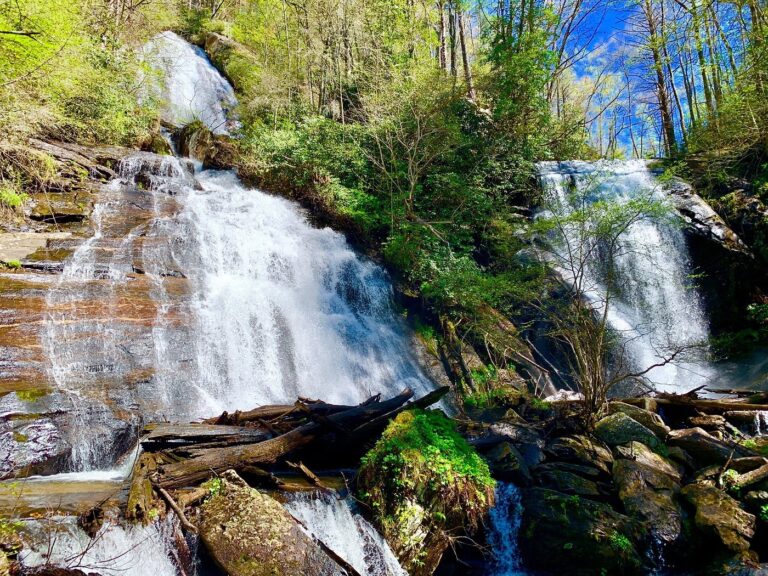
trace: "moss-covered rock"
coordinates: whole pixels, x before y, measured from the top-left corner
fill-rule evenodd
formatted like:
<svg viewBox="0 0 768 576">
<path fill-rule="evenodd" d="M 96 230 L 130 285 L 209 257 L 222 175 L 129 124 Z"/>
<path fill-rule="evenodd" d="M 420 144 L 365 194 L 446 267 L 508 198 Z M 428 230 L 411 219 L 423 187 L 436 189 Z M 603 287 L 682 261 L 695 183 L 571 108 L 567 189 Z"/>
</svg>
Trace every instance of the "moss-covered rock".
<svg viewBox="0 0 768 576">
<path fill-rule="evenodd" d="M 622 413 L 630 417 L 650 430 L 661 440 L 664 441 L 670 432 L 670 429 L 659 415 L 649 410 L 621 402 L 611 402 L 609 405 L 609 414 Z"/>
<path fill-rule="evenodd" d="M 628 443 L 634 441 L 642 442 L 652 448 L 658 447 L 661 443 L 655 434 L 645 426 L 624 413 L 620 412 L 616 412 L 600 420 L 595 427 L 595 436 L 610 446 L 614 446 Z"/>
<path fill-rule="evenodd" d="M 391 423 L 373 449 L 364 457 L 358 479 L 361 498 L 370 508 L 376 523 L 405 568 L 413 576 L 432 575 L 449 543 L 449 535 L 474 532 L 492 505 L 494 497 L 494 483 L 487 464 L 457 432 L 454 422 L 440 412 L 415 410 L 402 413 Z"/>
<path fill-rule="evenodd" d="M 721 490 L 705 484 L 691 484 L 683 488 L 682 494 L 694 507 L 696 511 L 694 520 L 697 528 L 710 537 L 712 541 L 733 552 L 746 552 L 750 547 L 750 541 L 754 535 L 756 517 L 743 510 L 740 503 Z"/>
<path fill-rule="evenodd" d="M 216 488 L 215 492 L 201 508 L 199 531 L 203 543 L 215 562 L 230 576 L 326 576 L 346 574 L 301 528 L 280 503 L 265 494 L 251 488 L 233 471 L 223 473 L 221 483 Z"/>
<path fill-rule="evenodd" d="M 555 460 L 560 460 L 577 464 L 596 467 L 606 474 L 610 474 L 614 459 L 611 452 L 602 442 L 580 435 L 574 435 L 557 438 L 549 443 L 545 450 L 548 456 Z"/>
<path fill-rule="evenodd" d="M 644 574 L 639 543 L 643 532 L 641 525 L 630 518 L 615 511 L 607 504 L 542 488 L 526 490 L 523 496 L 524 508 L 520 533 L 520 546 L 527 569 L 548 571 L 563 576 L 594 576 L 602 574 L 621 575 Z"/>
</svg>

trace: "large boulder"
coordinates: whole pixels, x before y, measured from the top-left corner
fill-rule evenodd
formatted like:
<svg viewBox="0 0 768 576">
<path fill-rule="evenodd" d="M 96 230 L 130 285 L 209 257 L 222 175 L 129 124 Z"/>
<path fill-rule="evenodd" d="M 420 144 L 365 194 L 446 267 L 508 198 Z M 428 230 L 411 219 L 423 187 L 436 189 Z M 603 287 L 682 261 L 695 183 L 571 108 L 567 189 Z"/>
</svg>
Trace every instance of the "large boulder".
<svg viewBox="0 0 768 576">
<path fill-rule="evenodd" d="M 527 569 L 546 571 L 563 576 L 592 576 L 600 574 L 623 575 L 644 574 L 643 559 L 638 545 L 642 532 L 640 524 L 612 509 L 609 505 L 543 488 L 534 488 L 523 492 L 524 507 L 519 538 L 520 547 Z"/>
<path fill-rule="evenodd" d="M 679 478 L 665 473 L 671 466 L 670 464 L 658 467 L 635 460 L 620 459 L 615 462 L 613 469 L 614 481 L 626 513 L 630 516 L 645 521 L 655 540 L 667 544 L 674 543 L 680 539 L 682 532 L 682 512 L 676 500 L 676 496 L 680 489 Z"/>
<path fill-rule="evenodd" d="M 712 541 L 717 543 L 728 550 L 736 553 L 750 550 L 750 541 L 754 535 L 756 517 L 743 510 L 739 502 L 715 487 L 704 484 L 689 484 L 682 489 L 681 493 L 695 509 L 694 523 L 701 532 L 709 536 Z"/>
<path fill-rule="evenodd" d="M 610 415 L 618 413 L 623 413 L 652 431 L 660 440 L 664 441 L 670 432 L 670 429 L 659 415 L 654 412 L 635 406 L 621 402 L 610 402 L 608 408 L 608 412 Z"/>
<path fill-rule="evenodd" d="M 528 485 L 531 481 L 531 473 L 528 465 L 525 459 L 515 446 L 508 442 L 500 442 L 484 455 L 485 460 L 487 461 L 494 478 L 501 481 L 512 482 L 518 485 Z"/>
<path fill-rule="evenodd" d="M 235 146 L 227 136 L 214 134 L 202 122 L 194 122 L 182 128 L 178 135 L 178 146 L 180 155 L 198 160 L 203 163 L 203 168 L 222 169 L 232 169 L 237 163 L 237 154 Z"/>
<path fill-rule="evenodd" d="M 652 448 L 658 447 L 661 443 L 658 438 L 652 431 L 629 416 L 622 412 L 617 412 L 603 418 L 596 424 L 594 432 L 595 436 L 611 447 L 624 444 L 634 441 L 642 442 Z"/>
<path fill-rule="evenodd" d="M 557 463 L 553 463 L 540 466 L 535 471 L 535 476 L 537 483 L 541 486 L 552 489 L 565 494 L 581 496 L 591 498 L 600 498 L 609 494 L 609 490 L 605 487 L 598 484 L 595 480 L 586 478 L 570 470 L 564 469 L 557 465 Z"/>
<path fill-rule="evenodd" d="M 249 487 L 233 470 L 223 473 L 220 488 L 201 508 L 198 526 L 201 539 L 207 550 L 217 565 L 229 576 L 326 576 L 346 574 L 297 523 L 279 502 L 269 496 Z"/>
<path fill-rule="evenodd" d="M 637 462 L 658 472 L 666 475 L 673 479 L 676 483 L 680 484 L 684 471 L 683 466 L 670 458 L 665 457 L 655 452 L 644 444 L 635 441 L 623 446 L 616 447 L 616 453 L 623 458 Z"/>
<path fill-rule="evenodd" d="M 700 467 L 714 464 L 725 464 L 729 459 L 743 457 L 752 455 L 749 450 L 739 446 L 726 443 L 714 437 L 701 428 L 689 428 L 691 429 L 675 430 L 671 432 L 668 441 L 670 446 L 682 448 Z"/>
<path fill-rule="evenodd" d="M 599 441 L 580 435 L 559 437 L 546 445 L 545 452 L 550 458 L 597 468 L 606 474 L 610 474 L 611 469 L 614 459 L 610 450 Z"/>
</svg>

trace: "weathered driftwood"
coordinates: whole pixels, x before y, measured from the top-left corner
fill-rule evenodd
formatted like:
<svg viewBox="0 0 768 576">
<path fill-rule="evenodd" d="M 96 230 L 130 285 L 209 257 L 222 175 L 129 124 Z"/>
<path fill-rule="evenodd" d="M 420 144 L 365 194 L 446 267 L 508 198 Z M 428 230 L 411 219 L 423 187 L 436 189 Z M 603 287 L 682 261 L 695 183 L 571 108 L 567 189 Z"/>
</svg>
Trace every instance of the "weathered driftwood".
<svg viewBox="0 0 768 576">
<path fill-rule="evenodd" d="M 286 455 L 303 447 L 329 432 L 329 426 L 312 421 L 277 437 L 259 443 L 232 446 L 214 449 L 190 449 L 184 451 L 190 458 L 162 466 L 157 483 L 164 488 L 176 488 L 190 485 L 204 480 L 215 474 L 231 469 L 239 470 L 246 466 L 260 466 L 273 464 Z M 413 397 L 413 391 L 406 389 L 397 396 L 385 401 L 367 403 L 329 416 L 334 425 L 349 429 L 394 411 Z"/>
<path fill-rule="evenodd" d="M 156 451 L 188 445 L 195 445 L 203 443 L 234 444 L 258 442 L 269 438 L 271 434 L 257 428 L 252 428 L 232 426 L 223 426 L 199 424 L 175 424 L 158 423 L 145 426 L 141 442 L 143 451 Z"/>
<path fill-rule="evenodd" d="M 197 528 L 187 519 L 182 508 L 166 490 L 159 486 L 158 492 L 174 512 L 176 515 L 182 527 L 185 531 L 197 534 L 198 532 Z"/>
<path fill-rule="evenodd" d="M 268 421 L 288 417 L 295 414 L 299 418 L 308 413 L 312 414 L 329 415 L 346 411 L 356 407 L 354 406 L 328 404 L 320 401 L 301 399 L 292 405 L 272 405 L 259 407 L 248 411 L 237 411 L 231 414 L 225 411 L 219 416 L 204 420 L 203 424 L 228 425 L 236 425 L 251 422 Z"/>
<path fill-rule="evenodd" d="M 741 488 L 755 484 L 767 478 L 768 478 L 768 460 L 761 468 L 739 475 L 734 482 L 734 486 L 737 488 Z"/>
</svg>

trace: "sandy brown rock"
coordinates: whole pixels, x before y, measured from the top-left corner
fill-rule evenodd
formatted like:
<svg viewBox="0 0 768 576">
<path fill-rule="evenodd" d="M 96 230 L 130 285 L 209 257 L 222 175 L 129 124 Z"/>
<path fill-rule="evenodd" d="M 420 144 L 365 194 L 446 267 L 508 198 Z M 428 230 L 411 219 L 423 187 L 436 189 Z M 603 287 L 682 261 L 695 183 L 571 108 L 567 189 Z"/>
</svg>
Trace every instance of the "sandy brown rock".
<svg viewBox="0 0 768 576">
<path fill-rule="evenodd" d="M 703 532 L 711 536 L 726 548 L 734 552 L 740 552 L 747 551 L 750 547 L 750 541 L 754 535 L 756 517 L 743 510 L 740 503 L 719 489 L 703 484 L 690 484 L 682 489 L 682 494 L 696 509 L 694 521 L 697 527 Z"/>
</svg>

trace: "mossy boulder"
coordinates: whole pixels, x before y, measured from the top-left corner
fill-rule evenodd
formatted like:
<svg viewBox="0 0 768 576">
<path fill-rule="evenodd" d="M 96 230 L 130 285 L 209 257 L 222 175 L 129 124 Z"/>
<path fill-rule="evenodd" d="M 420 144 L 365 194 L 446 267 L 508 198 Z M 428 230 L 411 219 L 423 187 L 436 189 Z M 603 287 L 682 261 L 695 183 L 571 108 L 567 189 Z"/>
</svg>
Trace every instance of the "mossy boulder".
<svg viewBox="0 0 768 576">
<path fill-rule="evenodd" d="M 453 536 L 475 532 L 494 502 L 494 483 L 487 464 L 457 432 L 454 422 L 439 411 L 412 410 L 402 413 L 389 425 L 376 445 L 363 459 L 358 478 L 360 498 L 370 508 L 375 522 L 406 570 L 413 576 L 427 576 L 433 573 L 450 542 L 449 534 Z"/>
<path fill-rule="evenodd" d="M 542 488 L 526 490 L 523 496 L 524 508 L 519 538 L 519 544 L 527 569 L 540 570 L 564 576 L 593 576 L 601 574 L 622 575 L 639 575 L 645 573 L 639 544 L 643 531 L 641 525 L 629 517 L 619 513 L 607 504 Z"/>
<path fill-rule="evenodd" d="M 644 426 L 654 433 L 660 440 L 664 441 L 670 432 L 670 429 L 659 415 L 649 410 L 621 402 L 610 402 L 608 410 L 609 414 L 623 413 Z"/>
<path fill-rule="evenodd" d="M 753 455 L 749 450 L 735 445 L 731 445 L 714 437 L 701 428 L 689 428 L 691 429 L 675 430 L 671 432 L 668 441 L 670 446 L 683 449 L 687 454 L 691 456 L 698 467 L 710 465 L 721 465 L 733 458 L 738 458 Z"/>
<path fill-rule="evenodd" d="M 736 553 L 749 551 L 750 541 L 754 535 L 756 519 L 754 515 L 750 514 L 743 509 L 741 504 L 724 492 L 712 486 L 704 484 L 690 484 L 682 489 L 682 494 L 695 509 L 694 523 L 701 532 L 710 537 L 710 541 Z"/>
<path fill-rule="evenodd" d="M 596 424 L 594 432 L 595 436 L 610 446 L 615 446 L 625 444 L 634 441 L 638 441 L 652 448 L 658 447 L 661 443 L 656 435 L 645 426 L 624 413 L 617 412 L 602 419 Z"/>
<path fill-rule="evenodd" d="M 178 134 L 178 147 L 181 155 L 198 160 L 203 163 L 203 168 L 222 169 L 230 169 L 235 166 L 237 159 L 237 154 L 235 146 L 227 136 L 214 134 L 202 122 L 196 121 L 183 127 Z"/>
<path fill-rule="evenodd" d="M 202 505 L 198 525 L 201 539 L 207 550 L 218 566 L 229 576 L 322 576 L 341 575 L 346 573 L 301 528 L 280 503 L 269 496 L 249 487 L 234 471 L 226 471 L 214 494 Z"/>
</svg>

